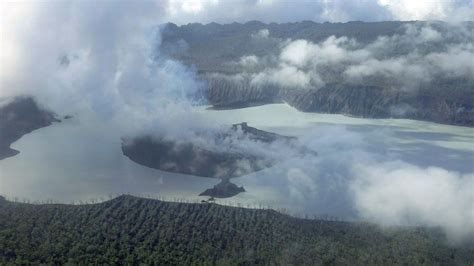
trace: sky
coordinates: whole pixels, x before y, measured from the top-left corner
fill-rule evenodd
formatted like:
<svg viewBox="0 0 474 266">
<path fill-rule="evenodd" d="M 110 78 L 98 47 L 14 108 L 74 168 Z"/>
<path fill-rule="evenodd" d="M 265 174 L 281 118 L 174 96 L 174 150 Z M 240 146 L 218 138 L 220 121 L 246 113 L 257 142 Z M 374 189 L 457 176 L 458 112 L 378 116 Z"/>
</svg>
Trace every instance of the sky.
<svg viewBox="0 0 474 266">
<path fill-rule="evenodd" d="M 265 22 L 293 22 L 305 20 L 310 20 L 318 22 L 375 21 L 400 20 L 424 20 L 465 21 L 474 19 L 474 0 L 346 0 L 244 0 L 240 1 L 234 0 L 170 0 L 167 4 L 166 19 L 177 24 L 184 24 L 196 22 L 205 23 L 213 22 L 222 23 L 243 22 L 251 20 L 259 20 Z"/>
<path fill-rule="evenodd" d="M 147 77 L 156 76 L 149 73 L 147 68 L 140 65 L 146 58 L 152 46 L 159 45 L 159 36 L 154 40 L 146 40 L 142 38 L 153 26 L 168 22 L 183 24 L 196 22 L 207 23 L 215 21 L 219 23 L 244 22 L 251 20 L 260 20 L 266 22 L 292 22 L 305 20 L 339 22 L 358 20 L 365 21 L 400 20 L 440 20 L 454 22 L 474 20 L 474 0 L 422 0 L 418 1 L 406 0 L 291 0 L 164 0 L 128 1 L 20 1 L 0 0 L 0 7 L 0 97 L 10 96 L 20 93 L 25 94 L 37 89 L 32 87 L 48 87 L 61 81 L 63 91 L 68 89 L 79 95 L 89 95 L 93 98 L 98 95 L 89 88 L 98 87 L 112 87 L 101 96 L 120 96 L 129 103 L 141 104 L 154 96 L 147 95 L 146 98 L 137 99 L 122 88 L 129 86 L 131 79 L 127 75 Z M 187 70 L 169 60 L 161 62 L 167 65 L 168 70 L 162 71 L 163 67 L 157 69 L 161 76 L 160 81 L 154 80 L 133 87 L 145 87 L 144 91 L 150 92 L 154 84 L 172 80 L 169 76 L 170 69 L 179 75 Z M 67 58 L 68 66 L 71 71 L 58 71 L 58 58 Z M 192 78 L 177 79 L 194 87 Z M 110 77 L 121 73 L 120 77 L 111 82 Z M 70 102 L 60 99 L 64 106 L 70 107 Z M 133 64 L 134 73 L 124 70 Z M 83 90 L 78 90 L 78 85 L 71 82 L 81 83 Z M 167 92 L 175 93 L 176 86 Z M 89 75 L 92 73 L 102 73 L 99 75 Z M 38 69 L 38 62 L 42 63 Z M 53 72 L 58 75 L 47 74 Z"/>
</svg>

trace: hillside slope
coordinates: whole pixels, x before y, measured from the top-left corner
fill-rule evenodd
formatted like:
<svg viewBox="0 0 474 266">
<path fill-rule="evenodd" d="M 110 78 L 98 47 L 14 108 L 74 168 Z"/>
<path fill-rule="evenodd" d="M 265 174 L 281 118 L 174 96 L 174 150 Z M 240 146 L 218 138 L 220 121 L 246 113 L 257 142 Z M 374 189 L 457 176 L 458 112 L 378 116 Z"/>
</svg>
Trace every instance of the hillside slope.
<svg viewBox="0 0 474 266">
<path fill-rule="evenodd" d="M 229 207 L 212 204 L 173 203 L 127 196 L 121 196 L 112 200 L 97 204 L 85 205 L 70 205 L 50 204 L 36 205 L 10 202 L 0 198 L 0 264 L 45 263 L 63 264 L 67 262 L 85 264 L 125 263 L 168 264 L 264 264 L 274 263 L 283 265 L 322 264 L 378 264 L 397 264 L 460 265 L 474 262 L 474 253 L 472 249 L 447 247 L 442 234 L 437 230 L 418 228 L 395 228 L 383 230 L 374 225 L 359 223 L 298 219 L 269 210 L 260 210 Z"/>
</svg>

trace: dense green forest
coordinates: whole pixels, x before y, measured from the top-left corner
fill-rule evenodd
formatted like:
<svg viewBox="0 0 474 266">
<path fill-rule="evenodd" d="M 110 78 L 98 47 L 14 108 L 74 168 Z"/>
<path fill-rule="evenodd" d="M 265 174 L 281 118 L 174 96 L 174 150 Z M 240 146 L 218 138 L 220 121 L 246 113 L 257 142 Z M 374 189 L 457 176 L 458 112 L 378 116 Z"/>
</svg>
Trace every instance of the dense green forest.
<svg viewBox="0 0 474 266">
<path fill-rule="evenodd" d="M 10 202 L 0 197 L 0 265 L 27 264 L 114 264 L 118 263 L 133 264 L 229 265 L 269 264 L 286 265 L 338 265 L 370 264 L 379 265 L 402 264 L 451 265 L 474 265 L 474 253 L 472 248 L 449 246 L 442 233 L 436 229 L 409 227 L 382 229 L 375 225 L 364 223 L 301 219 L 282 214 L 272 210 L 250 209 L 222 206 L 212 203 L 175 203 L 129 196 L 121 196 L 102 203 L 82 205 L 48 204 L 31 204 Z"/>
</svg>

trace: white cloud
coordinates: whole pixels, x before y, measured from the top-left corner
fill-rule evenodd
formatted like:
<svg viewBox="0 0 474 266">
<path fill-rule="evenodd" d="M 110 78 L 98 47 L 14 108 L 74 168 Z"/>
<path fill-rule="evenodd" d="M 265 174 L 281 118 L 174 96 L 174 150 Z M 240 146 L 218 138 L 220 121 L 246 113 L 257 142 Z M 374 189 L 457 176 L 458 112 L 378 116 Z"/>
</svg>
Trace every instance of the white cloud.
<svg viewBox="0 0 474 266">
<path fill-rule="evenodd" d="M 348 67 L 344 73 L 348 79 L 360 81 L 369 76 L 380 75 L 384 76 L 388 78 L 397 79 L 404 77 L 404 82 L 407 86 L 411 84 L 415 87 L 421 82 L 425 82 L 429 81 L 431 77 L 426 68 L 422 65 L 410 62 L 407 58 L 403 57 L 387 59 L 384 60 L 370 59 Z"/>
<path fill-rule="evenodd" d="M 419 224 L 442 227 L 453 240 L 465 240 L 474 237 L 474 174 L 462 175 L 458 173 L 435 167 L 422 168 L 402 162 L 370 165 L 355 165 L 354 172 L 356 176 L 351 185 L 351 189 L 354 194 L 356 208 L 362 217 L 387 225 L 402 224 Z"/>
<path fill-rule="evenodd" d="M 33 95 L 45 106 L 60 114 L 73 113 L 93 113 L 106 122 L 117 121 L 117 126 L 137 129 L 138 125 L 145 126 L 156 119 L 156 114 L 169 112 L 165 109 L 186 110 L 192 104 L 189 96 L 196 92 L 201 84 L 195 79 L 195 73 L 180 63 L 157 53 L 155 48 L 160 39 L 156 27 L 165 11 L 164 2 L 144 1 L 136 4 L 126 1 L 92 3 L 87 2 L 14 2 L 2 3 L 2 13 L 9 14 L 2 17 L 2 43 L 10 53 L 1 53 L 0 98 L 24 94 Z M 134 123 L 119 123 L 128 119 Z M 167 120 L 162 118 L 162 126 Z M 170 107 L 178 104 L 179 108 Z"/>
<path fill-rule="evenodd" d="M 281 47 L 278 54 L 266 55 L 259 58 L 254 55 L 241 58 L 240 63 L 246 76 L 256 85 L 270 84 L 290 88 L 316 89 L 328 83 L 336 82 L 355 83 L 366 83 L 367 78 L 377 81 L 379 85 L 399 89 L 416 89 L 426 85 L 437 79 L 449 77 L 463 77 L 469 80 L 474 76 L 474 51 L 472 30 L 467 27 L 443 24 L 448 28 L 439 29 L 440 25 L 435 23 L 426 24 L 409 24 L 403 27 L 404 32 L 390 36 L 379 36 L 375 41 L 366 44 L 360 43 L 352 38 L 331 36 L 317 44 L 305 39 L 281 41 Z"/>
<path fill-rule="evenodd" d="M 283 47 L 280 56 L 281 60 L 299 67 L 315 67 L 322 64 L 329 63 L 335 63 L 343 61 L 349 61 L 353 59 L 364 60 L 368 55 L 362 51 L 353 52 L 347 49 L 348 48 L 354 45 L 354 41 L 345 37 L 336 38 L 335 36 L 331 36 L 320 43 L 316 44 L 306 40 L 295 40 Z"/>
<path fill-rule="evenodd" d="M 238 1 L 216 0 L 169 0 L 167 9 L 166 20 L 181 24 L 196 22 L 208 23 L 213 21 L 220 23 L 244 22 L 252 20 L 260 20 L 266 22 L 292 22 L 306 20 L 311 20 L 319 22 L 342 22 L 359 20 L 364 21 L 411 20 L 438 20 L 457 21 L 474 20 L 474 0 L 444 0 L 424 1 L 402 0 L 334 0 L 310 1 L 298 0 L 292 1 L 278 0 Z"/>
<path fill-rule="evenodd" d="M 278 68 L 273 69 L 256 74 L 252 79 L 251 84 L 254 85 L 275 84 L 283 87 L 294 88 L 306 88 L 310 84 L 311 78 L 308 74 L 304 72 L 293 66 L 285 64 L 281 64 Z"/>
<path fill-rule="evenodd" d="M 430 27 L 425 27 L 421 29 L 420 35 L 423 40 L 428 42 L 432 41 L 434 42 L 443 40 L 442 39 L 442 35 L 437 31 Z"/>
<path fill-rule="evenodd" d="M 438 20 L 459 21 L 472 20 L 474 16 L 474 2 L 471 0 L 464 0 L 459 1 L 455 0 L 425 1 L 397 0 L 378 0 L 378 2 L 381 6 L 386 8 L 391 12 L 394 19 L 401 20 Z M 467 14 L 466 9 L 470 10 L 472 14 Z"/>
<path fill-rule="evenodd" d="M 461 76 L 470 77 L 474 77 L 474 47 L 471 43 L 466 45 L 461 45 L 452 47 L 447 50 L 449 51 L 438 53 L 431 53 L 426 56 L 426 60 L 436 67 L 440 69 L 440 71 L 449 75 L 457 77 Z"/>
<path fill-rule="evenodd" d="M 239 62 L 241 66 L 242 66 L 245 68 L 252 68 L 258 65 L 259 61 L 258 57 L 254 55 L 247 55 L 249 56 L 245 56 L 241 57 L 240 62 Z"/>
<path fill-rule="evenodd" d="M 197 13 L 203 10 L 203 4 L 199 1 L 185 1 L 181 4 L 181 8 L 182 8 L 184 12 L 191 13 Z"/>
<path fill-rule="evenodd" d="M 270 35 L 270 31 L 267 29 L 262 29 L 260 30 L 254 34 L 252 34 L 252 37 L 255 38 L 268 38 Z"/>
<path fill-rule="evenodd" d="M 315 45 L 305 40 L 297 40 L 292 42 L 283 48 L 280 57 L 283 61 L 299 67 L 302 67 L 308 64 L 309 60 L 316 55 L 317 50 Z"/>
<path fill-rule="evenodd" d="M 318 190 L 316 185 L 313 179 L 307 175 L 304 171 L 298 168 L 292 168 L 287 171 L 287 176 L 289 187 L 289 195 L 292 199 L 302 201 L 309 198 L 314 198 Z"/>
<path fill-rule="evenodd" d="M 422 20 L 427 18 L 440 17 L 446 17 L 446 9 L 451 5 L 453 1 L 449 0 L 441 1 L 421 1 L 399 0 L 379 0 L 378 3 L 383 6 L 388 8 L 392 13 L 396 19 L 415 20 Z"/>
</svg>

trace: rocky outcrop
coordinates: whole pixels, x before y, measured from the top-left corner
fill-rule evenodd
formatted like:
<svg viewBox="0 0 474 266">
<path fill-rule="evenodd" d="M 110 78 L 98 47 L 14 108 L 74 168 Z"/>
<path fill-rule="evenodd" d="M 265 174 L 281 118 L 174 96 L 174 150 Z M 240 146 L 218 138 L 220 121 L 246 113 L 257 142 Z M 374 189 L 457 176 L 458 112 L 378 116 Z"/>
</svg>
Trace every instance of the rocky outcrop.
<svg viewBox="0 0 474 266">
<path fill-rule="evenodd" d="M 396 96 L 393 92 L 388 91 L 378 87 L 370 86 L 351 86 L 329 85 L 316 90 L 287 90 L 282 95 L 282 99 L 289 104 L 302 111 L 307 112 L 334 113 L 350 114 L 356 116 L 377 118 L 390 116 L 390 110 L 386 107 L 395 104 Z"/>
<path fill-rule="evenodd" d="M 19 151 L 10 148 L 11 144 L 19 139 L 24 135 L 29 133 L 37 129 L 51 125 L 54 122 L 59 122 L 60 120 L 56 119 L 54 114 L 51 112 L 43 109 L 39 107 L 33 98 L 29 97 L 19 97 L 14 99 L 10 102 L 0 107 L 0 160 L 13 156 L 19 153 Z"/>
<path fill-rule="evenodd" d="M 284 141 L 286 144 L 290 144 L 291 140 L 292 141 L 297 139 L 294 137 L 285 136 L 270 132 L 265 131 L 249 126 L 246 122 L 242 122 L 242 123 L 232 125 L 231 129 L 233 130 L 231 131 L 239 131 L 239 130 L 243 132 L 245 136 L 252 140 L 259 142 L 267 143 L 271 143 L 280 140 L 280 141 Z"/>
<path fill-rule="evenodd" d="M 205 95 L 214 108 L 218 109 L 241 108 L 266 104 L 271 103 L 281 102 L 279 95 L 279 89 L 271 86 L 250 86 L 244 83 L 234 82 L 223 79 L 208 77 L 206 79 L 208 87 L 205 91 Z"/>
<path fill-rule="evenodd" d="M 467 93 L 462 96 L 450 91 L 450 95 L 445 93 L 440 89 L 424 89 L 416 91 L 402 91 L 373 86 L 347 85 L 339 85 L 328 85 L 322 88 L 315 90 L 296 90 L 286 91 L 281 95 L 281 99 L 293 106 L 299 110 L 307 112 L 313 112 L 339 114 L 343 114 L 368 118 L 404 118 L 429 121 L 447 124 L 467 126 L 474 126 L 474 95 Z"/>
</svg>

